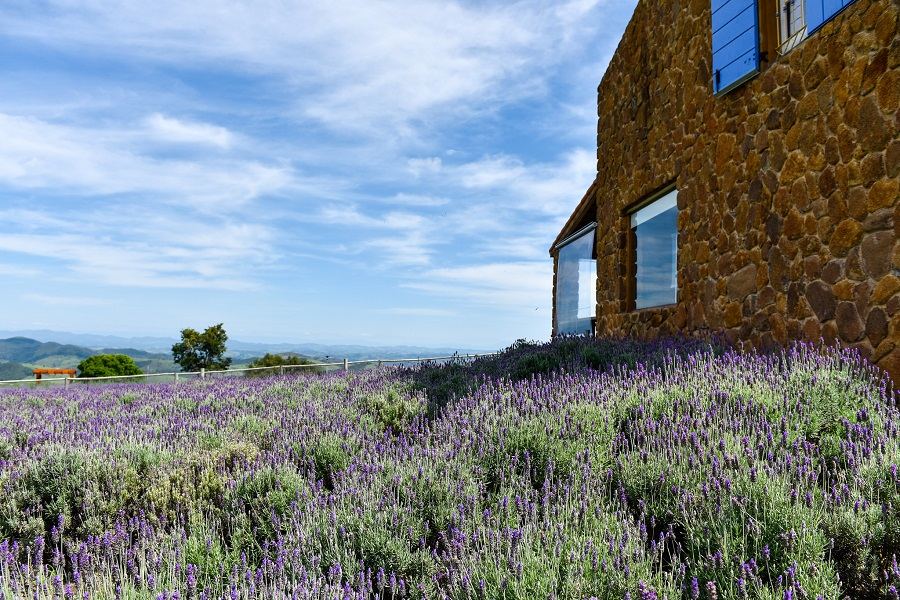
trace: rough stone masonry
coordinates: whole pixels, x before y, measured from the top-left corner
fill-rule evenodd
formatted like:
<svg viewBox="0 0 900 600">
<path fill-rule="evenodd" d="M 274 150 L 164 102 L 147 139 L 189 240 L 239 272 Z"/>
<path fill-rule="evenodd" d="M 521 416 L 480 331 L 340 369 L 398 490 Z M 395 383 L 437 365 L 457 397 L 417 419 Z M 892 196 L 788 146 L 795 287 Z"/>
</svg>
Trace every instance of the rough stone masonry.
<svg viewBox="0 0 900 600">
<path fill-rule="evenodd" d="M 858 0 L 786 55 L 774 57 L 753 80 L 718 98 L 711 91 L 710 0 L 641 0 L 598 90 L 598 174 L 589 194 L 597 224 L 598 287 L 597 333 L 645 336 L 676 332 L 696 334 L 722 333 L 731 341 L 744 340 L 759 348 L 786 344 L 795 339 L 840 343 L 857 348 L 900 381 L 900 139 L 900 50 L 897 0 Z M 678 190 L 678 299 L 676 305 L 637 311 L 628 309 L 628 211 L 631 206 L 673 182 Z"/>
</svg>

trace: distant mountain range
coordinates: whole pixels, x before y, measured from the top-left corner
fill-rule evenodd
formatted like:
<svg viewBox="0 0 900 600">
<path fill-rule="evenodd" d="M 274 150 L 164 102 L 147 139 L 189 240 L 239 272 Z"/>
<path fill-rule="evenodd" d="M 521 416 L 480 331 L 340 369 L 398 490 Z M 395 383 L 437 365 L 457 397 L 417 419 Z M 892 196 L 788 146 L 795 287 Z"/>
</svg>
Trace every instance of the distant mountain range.
<svg viewBox="0 0 900 600">
<path fill-rule="evenodd" d="M 82 334 L 45 330 L 26 330 L 22 331 L 0 331 L 0 345 L 0 380 L 27 378 L 35 366 L 66 368 L 73 368 L 85 358 L 94 354 L 115 353 L 131 356 L 144 372 L 166 372 L 178 370 L 171 357 L 171 347 L 178 340 L 161 337 L 136 337 L 132 338 L 92 334 Z M 394 359 L 428 357 L 483 352 L 469 349 L 399 346 L 336 345 L 310 343 L 265 343 L 228 340 L 228 354 L 237 366 L 266 353 L 295 354 L 316 359 L 335 361 L 343 359 L 360 360 L 373 358 Z"/>
<path fill-rule="evenodd" d="M 30 377 L 34 367 L 75 368 L 83 359 L 96 354 L 124 354 L 132 357 L 140 368 L 145 372 L 169 372 L 177 370 L 170 354 L 150 352 L 132 348 L 92 348 L 71 344 L 64 344 L 52 341 L 44 342 L 26 337 L 19 336 L 0 340 L 0 379 L 16 379 Z"/>
</svg>

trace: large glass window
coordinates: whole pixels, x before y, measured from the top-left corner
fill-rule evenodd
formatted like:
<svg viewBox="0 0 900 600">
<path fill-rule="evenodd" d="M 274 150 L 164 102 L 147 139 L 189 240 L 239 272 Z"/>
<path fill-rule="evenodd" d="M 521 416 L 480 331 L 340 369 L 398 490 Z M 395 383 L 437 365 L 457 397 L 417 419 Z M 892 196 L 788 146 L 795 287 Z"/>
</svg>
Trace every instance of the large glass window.
<svg viewBox="0 0 900 600">
<path fill-rule="evenodd" d="M 632 239 L 635 247 L 635 264 L 633 270 L 635 281 L 635 308 L 639 309 L 674 304 L 677 299 L 677 191 L 673 190 L 660 198 L 631 214 Z"/>
<path fill-rule="evenodd" d="M 595 226 L 591 225 L 574 237 L 564 241 L 558 249 L 556 291 L 556 304 L 557 334 L 583 334 L 592 332 L 596 308 L 596 286 L 597 276 L 594 246 L 595 236 Z"/>
</svg>

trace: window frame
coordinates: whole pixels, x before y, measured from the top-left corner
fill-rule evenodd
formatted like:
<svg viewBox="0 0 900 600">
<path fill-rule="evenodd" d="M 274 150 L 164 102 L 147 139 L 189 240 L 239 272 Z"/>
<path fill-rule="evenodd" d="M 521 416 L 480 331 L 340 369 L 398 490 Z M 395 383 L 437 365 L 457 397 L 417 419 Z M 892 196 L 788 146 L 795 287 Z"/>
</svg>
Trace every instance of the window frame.
<svg viewBox="0 0 900 600">
<path fill-rule="evenodd" d="M 639 202 L 627 207 L 621 216 L 626 231 L 625 240 L 625 267 L 623 271 L 626 279 L 624 287 L 625 297 L 624 307 L 626 312 L 638 312 L 654 310 L 675 306 L 678 302 L 680 287 L 678 279 L 678 262 L 680 239 L 680 232 L 676 219 L 675 260 L 674 270 L 675 280 L 675 297 L 673 302 L 638 308 L 637 303 L 638 274 L 637 253 L 638 239 L 635 226 L 633 226 L 633 217 L 638 213 L 674 193 L 674 207 L 679 215 L 678 202 L 678 190 L 675 184 L 671 184 L 652 194 Z"/>
<path fill-rule="evenodd" d="M 778 53 L 782 56 L 790 52 L 857 1 L 851 0 L 844 4 L 837 10 L 824 19 L 813 28 L 809 28 L 808 7 L 809 2 L 816 2 L 821 0 L 777 0 L 779 41 L 778 42 Z M 800 19 L 794 18 L 790 19 L 796 24 L 796 30 L 787 21 L 788 11 L 796 11 L 799 7 Z"/>
<path fill-rule="evenodd" d="M 778 28 L 779 36 L 778 51 L 780 55 L 784 55 L 794 49 L 808 36 L 806 20 L 806 0 L 778 0 Z"/>
<path fill-rule="evenodd" d="M 593 301 L 590 305 L 591 316 L 584 319 L 590 319 L 590 334 L 594 335 L 596 331 L 597 309 L 597 292 L 599 288 L 599 278 L 597 270 L 597 238 L 596 234 L 597 222 L 591 222 L 578 229 L 561 240 L 554 246 L 555 256 L 554 283 L 554 320 L 553 327 L 555 335 L 574 335 L 570 332 L 564 333 L 560 331 L 560 297 L 561 285 L 560 281 L 561 251 L 566 247 L 582 239 L 588 234 L 592 234 L 591 259 L 594 263 Z M 577 317 L 576 320 L 584 320 Z M 587 333 L 582 331 L 581 335 Z"/>
</svg>

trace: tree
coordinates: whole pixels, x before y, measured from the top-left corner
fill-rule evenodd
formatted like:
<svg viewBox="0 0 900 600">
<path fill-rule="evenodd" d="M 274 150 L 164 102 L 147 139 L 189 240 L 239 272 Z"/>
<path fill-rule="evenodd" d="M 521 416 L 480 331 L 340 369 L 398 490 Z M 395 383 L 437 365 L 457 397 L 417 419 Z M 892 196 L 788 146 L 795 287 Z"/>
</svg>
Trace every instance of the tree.
<svg viewBox="0 0 900 600">
<path fill-rule="evenodd" d="M 130 356 L 119 354 L 101 354 L 87 357 L 78 365 L 79 377 L 96 377 L 142 375 L 142 371 Z"/>
<path fill-rule="evenodd" d="M 231 364 L 231 358 L 225 358 L 227 336 L 222 323 L 208 327 L 202 334 L 191 328 L 182 329 L 181 334 L 181 342 L 174 344 L 172 350 L 174 361 L 180 365 L 183 371 L 194 372 L 204 369 L 209 370 L 220 370 L 227 369 Z"/>
<path fill-rule="evenodd" d="M 247 366 L 252 368 L 271 367 L 271 370 L 249 371 L 247 375 L 251 377 L 256 376 L 268 375 L 279 372 L 279 367 L 286 365 L 311 365 L 316 363 L 306 358 L 294 355 L 285 356 L 277 354 L 266 353 L 263 357 L 251 361 Z M 291 369 L 292 372 L 323 372 L 322 367 L 312 367 L 305 369 Z"/>
</svg>

